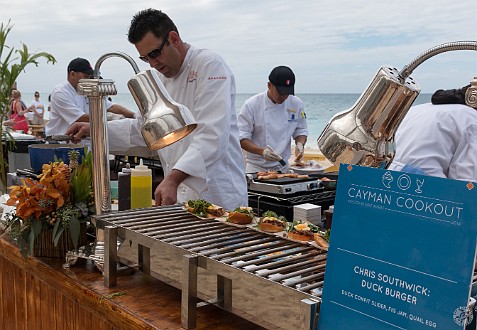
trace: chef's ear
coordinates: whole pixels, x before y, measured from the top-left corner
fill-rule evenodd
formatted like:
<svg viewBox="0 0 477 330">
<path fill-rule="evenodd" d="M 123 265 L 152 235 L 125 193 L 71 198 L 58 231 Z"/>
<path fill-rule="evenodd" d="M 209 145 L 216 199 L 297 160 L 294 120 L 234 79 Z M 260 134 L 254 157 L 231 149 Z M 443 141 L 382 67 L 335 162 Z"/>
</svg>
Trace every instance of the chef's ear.
<svg viewBox="0 0 477 330">
<path fill-rule="evenodd" d="M 168 36 L 169 40 L 170 43 L 176 45 L 182 42 L 180 37 L 178 33 L 175 31 L 171 31 Z"/>
</svg>

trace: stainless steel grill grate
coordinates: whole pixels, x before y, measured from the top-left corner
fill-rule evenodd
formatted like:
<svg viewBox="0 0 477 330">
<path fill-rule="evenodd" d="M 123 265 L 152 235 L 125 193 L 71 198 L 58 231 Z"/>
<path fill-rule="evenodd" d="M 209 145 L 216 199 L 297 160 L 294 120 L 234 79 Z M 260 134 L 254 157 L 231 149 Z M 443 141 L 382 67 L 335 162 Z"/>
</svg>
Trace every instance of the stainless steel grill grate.
<svg viewBox="0 0 477 330">
<path fill-rule="evenodd" d="M 326 252 L 312 245 L 295 242 L 279 236 L 262 232 L 251 228 L 230 224 L 214 219 L 204 219 L 189 213 L 179 205 L 164 207 L 131 210 L 95 216 L 98 228 L 114 228 L 118 237 L 136 242 L 139 246 L 152 250 L 145 253 L 146 257 L 166 251 L 171 255 L 176 255 L 171 262 L 181 265 L 183 256 L 193 254 L 201 258 L 201 267 L 218 276 L 223 276 L 234 281 L 234 286 L 244 286 L 235 291 L 247 290 L 259 291 L 265 286 L 272 296 L 289 298 L 288 303 L 282 299 L 278 302 L 284 310 L 290 310 L 303 299 L 315 299 L 317 303 L 320 301 L 326 265 Z M 115 267 L 106 268 L 108 253 L 111 260 L 116 258 L 115 251 L 115 244 L 106 243 L 105 262 L 105 283 L 115 286 Z M 234 290 L 234 305 L 225 308 L 242 316 L 250 314 L 252 309 L 244 308 L 245 312 L 241 313 L 241 307 Z M 146 271 L 150 266 L 147 260 L 139 260 L 139 264 L 145 264 Z M 264 323 L 274 325 L 274 315 Z M 303 318 L 298 314 L 296 322 L 302 322 Z M 289 316 L 287 316 L 287 325 L 291 325 Z M 262 305 L 269 302 L 255 302 Z M 251 320 L 257 321 L 256 314 Z M 115 234 L 109 238 L 116 240 Z M 284 322 L 277 317 L 277 322 Z"/>
</svg>

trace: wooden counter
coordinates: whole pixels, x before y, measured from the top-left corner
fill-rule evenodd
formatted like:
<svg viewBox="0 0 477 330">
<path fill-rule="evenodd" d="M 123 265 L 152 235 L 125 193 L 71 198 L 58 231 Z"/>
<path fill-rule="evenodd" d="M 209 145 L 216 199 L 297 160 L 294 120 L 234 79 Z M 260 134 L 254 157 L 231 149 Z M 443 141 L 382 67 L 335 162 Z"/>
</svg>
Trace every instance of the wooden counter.
<svg viewBox="0 0 477 330">
<path fill-rule="evenodd" d="M 110 288 L 104 287 L 102 274 L 96 269 L 93 262 L 80 258 L 75 265 L 70 268 L 62 269 L 63 258 L 23 258 L 16 247 L 6 240 L 0 238 L 0 329 L 10 330 L 35 329 L 96 329 L 181 329 L 181 291 L 130 267 L 118 272 L 117 287 Z M 197 329 L 264 329 L 250 322 L 211 305 L 207 305 L 197 310 Z M 113 295 L 119 292 L 123 295 Z"/>
</svg>

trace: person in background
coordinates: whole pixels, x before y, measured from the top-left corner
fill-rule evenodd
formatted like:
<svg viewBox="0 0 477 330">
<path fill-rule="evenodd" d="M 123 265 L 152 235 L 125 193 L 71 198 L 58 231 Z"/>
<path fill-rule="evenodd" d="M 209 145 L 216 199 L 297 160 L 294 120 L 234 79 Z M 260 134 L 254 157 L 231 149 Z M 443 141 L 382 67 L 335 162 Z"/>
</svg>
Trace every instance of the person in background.
<svg viewBox="0 0 477 330">
<path fill-rule="evenodd" d="M 439 90 L 432 95 L 431 102 L 411 107 L 396 131 L 395 138 L 396 152 L 393 161 L 387 169 L 460 180 L 477 181 L 477 110 L 465 104 L 465 93 L 469 85 L 459 89 Z"/>
<path fill-rule="evenodd" d="M 141 59 L 157 70 L 160 78 L 173 100 L 189 108 L 199 126 L 193 132 L 181 140 L 158 151 L 164 171 L 164 178 L 155 191 L 156 205 L 169 205 L 194 199 L 203 199 L 229 210 L 248 205 L 248 196 L 238 132 L 235 108 L 235 79 L 230 69 L 221 56 L 210 50 L 197 48 L 183 41 L 175 24 L 164 12 L 153 9 L 146 9 L 136 14 L 132 19 L 128 34 L 128 40 L 135 45 Z M 115 150 L 145 144 L 140 132 L 142 118 L 108 122 L 109 150 Z M 72 126 L 68 132 L 78 138 L 89 133 L 89 126 L 80 123 Z"/>
<path fill-rule="evenodd" d="M 288 160 L 291 156 L 291 139 L 295 140 L 295 161 L 299 162 L 303 158 L 304 148 L 308 134 L 307 123 L 302 100 L 294 95 L 295 74 L 288 66 L 277 66 L 270 72 L 267 90 L 246 100 L 238 116 L 238 123 L 241 147 L 246 151 L 246 172 L 250 173 L 264 171 L 279 170 L 283 172 L 288 172 Z M 282 159 L 286 163 L 279 164 Z"/>
<path fill-rule="evenodd" d="M 50 116 L 51 108 L 51 94 L 49 94 L 48 99 L 48 103 L 47 110 L 48 111 L 44 112 L 44 121 L 48 121 Z"/>
<path fill-rule="evenodd" d="M 45 128 L 45 132 L 47 136 L 56 135 L 64 135 L 73 122 L 89 122 L 89 101 L 86 95 L 79 95 L 76 91 L 77 85 L 81 79 L 88 79 L 93 77 L 94 72 L 89 62 L 83 58 L 76 58 L 71 61 L 67 68 L 67 80 L 54 88 L 51 94 L 51 110 L 49 120 Z M 133 118 L 135 113 L 120 105 L 107 101 L 106 104 L 107 111 L 121 115 L 127 118 Z"/>
<path fill-rule="evenodd" d="M 44 107 L 43 103 L 40 100 L 40 95 L 38 91 L 35 91 L 34 96 L 34 100 L 31 102 L 33 115 L 32 122 L 33 125 L 43 125 Z"/>
<path fill-rule="evenodd" d="M 13 100 L 11 106 L 10 112 L 11 114 L 10 119 L 4 122 L 5 125 L 12 127 L 13 130 L 17 131 L 21 131 L 26 134 L 28 133 L 29 129 L 27 119 L 25 116 L 30 110 L 23 105 L 25 104 L 21 102 L 21 92 L 18 90 L 13 90 L 11 95 Z"/>
</svg>

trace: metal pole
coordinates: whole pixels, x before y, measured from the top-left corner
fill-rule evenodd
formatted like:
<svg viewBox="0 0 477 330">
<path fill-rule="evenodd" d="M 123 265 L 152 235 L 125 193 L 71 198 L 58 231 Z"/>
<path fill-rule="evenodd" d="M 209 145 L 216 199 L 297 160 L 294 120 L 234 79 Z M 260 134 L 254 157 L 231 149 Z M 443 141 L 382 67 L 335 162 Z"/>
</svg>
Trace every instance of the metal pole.
<svg viewBox="0 0 477 330">
<path fill-rule="evenodd" d="M 106 95 L 116 95 L 117 91 L 113 81 L 102 79 L 81 79 L 77 87 L 77 92 L 82 95 L 86 95 L 89 100 L 91 146 L 93 174 L 92 175 L 94 196 L 95 208 L 96 214 L 100 215 L 111 211 L 110 175 L 109 154 L 107 127 Z"/>
</svg>

